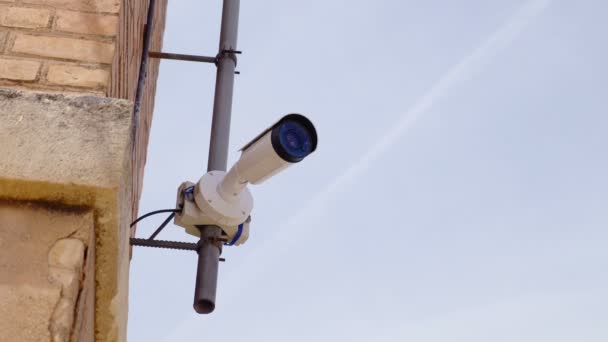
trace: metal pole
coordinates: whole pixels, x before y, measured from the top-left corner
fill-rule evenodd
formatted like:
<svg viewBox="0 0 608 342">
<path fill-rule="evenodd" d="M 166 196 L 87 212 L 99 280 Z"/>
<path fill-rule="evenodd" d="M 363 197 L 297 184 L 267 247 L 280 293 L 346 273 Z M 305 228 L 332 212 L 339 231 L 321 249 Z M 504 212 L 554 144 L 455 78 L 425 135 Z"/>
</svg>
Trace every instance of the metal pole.
<svg viewBox="0 0 608 342">
<path fill-rule="evenodd" d="M 240 0 L 223 0 L 223 6 L 219 50 L 217 58 L 217 68 L 215 92 L 208 164 L 208 171 L 220 170 L 225 172 L 227 165 L 230 126 L 235 68 L 236 68 L 236 54 L 232 51 L 236 51 Z M 193 306 L 197 313 L 211 313 L 215 307 L 216 294 L 219 259 L 223 243 L 217 240 L 221 235 L 221 229 L 216 226 L 199 226 L 201 237 L 198 246 L 198 263 L 196 279 L 194 302 Z"/>
<path fill-rule="evenodd" d="M 235 67 L 236 69 L 236 55 L 227 51 L 236 51 L 239 10 L 239 0 L 224 0 L 223 7 L 221 30 L 218 59 L 213 113 L 208 164 L 208 171 L 219 170 L 225 171 L 227 166 L 227 162 L 229 138 Z"/>
</svg>

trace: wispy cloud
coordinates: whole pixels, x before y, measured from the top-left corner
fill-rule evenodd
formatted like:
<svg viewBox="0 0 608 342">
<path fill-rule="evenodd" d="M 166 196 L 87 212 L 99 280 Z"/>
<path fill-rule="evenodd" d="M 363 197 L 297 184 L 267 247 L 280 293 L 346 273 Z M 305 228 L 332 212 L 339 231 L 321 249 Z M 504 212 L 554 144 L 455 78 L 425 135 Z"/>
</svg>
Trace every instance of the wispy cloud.
<svg viewBox="0 0 608 342">
<path fill-rule="evenodd" d="M 251 253 L 247 262 L 242 265 L 238 275 L 239 280 L 229 278 L 224 283 L 228 286 L 221 291 L 225 293 L 238 293 L 238 289 L 231 286 L 242 286 L 254 278 L 266 262 L 270 261 L 289 248 L 289 245 L 298 241 L 298 235 L 311 233 L 305 228 L 325 214 L 325 209 L 338 193 L 352 184 L 368 170 L 374 162 L 391 148 L 414 126 L 416 122 L 456 86 L 470 79 L 485 68 L 494 58 L 498 54 L 518 37 L 532 21 L 549 6 L 551 0 L 533 0 L 524 4 L 504 25 L 494 32 L 480 45 L 458 63 L 449 69 L 447 73 L 436 82 L 433 87 L 429 90 L 401 115 L 398 121 L 355 161 L 319 192 L 299 211 L 286 222 L 281 224 L 282 228 Z M 183 322 L 174 332 L 167 341 L 185 340 L 184 337 L 199 329 L 194 317 Z M 225 302 L 220 305 L 230 304 Z"/>
</svg>

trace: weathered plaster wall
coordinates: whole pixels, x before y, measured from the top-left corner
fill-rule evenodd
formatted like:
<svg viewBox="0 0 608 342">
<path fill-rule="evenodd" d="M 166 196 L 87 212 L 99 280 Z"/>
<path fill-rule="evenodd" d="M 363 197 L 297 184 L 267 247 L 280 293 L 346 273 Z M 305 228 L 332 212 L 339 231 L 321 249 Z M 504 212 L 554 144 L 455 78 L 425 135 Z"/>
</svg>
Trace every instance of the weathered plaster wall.
<svg viewBox="0 0 608 342">
<path fill-rule="evenodd" d="M 97 341 L 122 341 L 126 337 L 129 251 L 129 223 L 131 219 L 131 162 L 132 140 L 132 105 L 129 101 L 95 96 L 71 96 L 44 94 L 0 89 L 0 153 L 3 157 L 0 163 L 0 197 L 11 201 L 52 203 L 57 206 L 86 208 L 93 213 L 96 247 L 95 275 L 96 279 L 95 308 L 95 329 Z M 11 258 L 20 258 L 20 253 Z"/>
<path fill-rule="evenodd" d="M 12 202 L 0 201 L 0 303 L 0 341 L 69 341 L 72 336 L 77 341 L 94 341 L 94 306 L 84 304 L 92 299 L 86 295 L 94 292 L 94 221 L 92 212 L 84 208 L 56 208 L 43 203 Z M 74 330 L 76 316 L 79 320 L 78 328 Z"/>
</svg>

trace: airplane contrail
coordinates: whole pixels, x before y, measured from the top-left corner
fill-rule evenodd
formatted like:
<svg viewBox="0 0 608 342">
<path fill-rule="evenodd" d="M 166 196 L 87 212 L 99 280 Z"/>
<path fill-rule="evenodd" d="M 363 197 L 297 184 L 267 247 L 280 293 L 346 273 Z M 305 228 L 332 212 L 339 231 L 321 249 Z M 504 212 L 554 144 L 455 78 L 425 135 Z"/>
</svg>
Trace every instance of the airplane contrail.
<svg viewBox="0 0 608 342">
<path fill-rule="evenodd" d="M 288 249 L 288 245 L 298 241 L 294 234 L 305 234 L 311 231 L 304 228 L 324 214 L 326 208 L 331 200 L 340 190 L 345 188 L 368 170 L 376 159 L 389 150 L 416 122 L 457 84 L 465 82 L 484 69 L 487 64 L 502 50 L 515 40 L 534 19 L 542 13 L 550 4 L 552 0 L 531 0 L 521 6 L 517 12 L 507 20 L 505 24 L 493 33 L 478 47 L 456 64 L 402 115 L 399 120 L 368 149 L 359 159 L 354 162 L 318 193 L 301 209 L 287 221 L 277 233 L 268 239 L 250 255 L 237 272 L 233 272 L 231 276 L 240 278 L 225 281 L 229 286 L 221 292 L 238 294 L 238 287 L 250 282 L 245 280 L 255 278 L 264 262 L 276 259 L 278 255 Z M 191 329 L 196 329 L 200 326 L 189 322 L 196 322 L 196 316 L 182 322 L 167 341 L 178 341 L 189 335 L 187 327 L 191 325 Z M 230 303 L 225 302 L 220 305 L 225 306 Z"/>
</svg>

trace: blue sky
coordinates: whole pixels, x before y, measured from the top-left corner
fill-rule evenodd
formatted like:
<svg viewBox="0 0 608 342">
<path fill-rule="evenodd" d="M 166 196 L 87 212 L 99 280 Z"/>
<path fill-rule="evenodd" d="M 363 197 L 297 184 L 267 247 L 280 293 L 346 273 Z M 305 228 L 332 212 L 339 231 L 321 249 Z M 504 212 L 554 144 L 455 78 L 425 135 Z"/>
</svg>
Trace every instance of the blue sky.
<svg viewBox="0 0 608 342">
<path fill-rule="evenodd" d="M 606 2 L 543 0 L 513 1 L 280 1 L 242 2 L 238 48 L 244 51 L 239 61 L 232 121 L 230 162 L 238 158 L 238 148 L 284 113 L 301 112 L 313 120 L 320 134 L 318 153 L 252 190 L 255 200 L 251 238 L 244 246 L 225 249 L 226 263 L 221 264 L 216 312 L 207 316 L 196 315 L 192 308 L 196 254 L 136 248 L 131 266 L 129 321 L 130 341 L 246 340 L 255 341 L 605 341 L 608 337 L 608 248 L 608 99 L 608 27 Z M 164 60 L 161 69 L 140 213 L 173 206 L 177 187 L 184 180 L 196 181 L 206 169 L 215 70 L 214 66 Z M 169 3 L 165 52 L 215 55 L 219 33 L 220 1 L 182 1 Z M 181 228 L 172 226 L 160 235 L 164 239 L 188 240 Z M 139 234 L 148 235 L 163 218 L 139 225 Z"/>
</svg>

